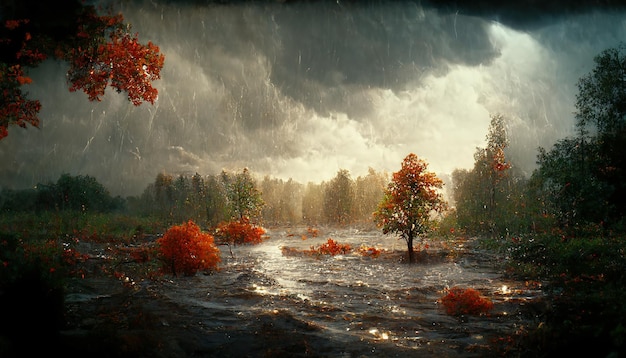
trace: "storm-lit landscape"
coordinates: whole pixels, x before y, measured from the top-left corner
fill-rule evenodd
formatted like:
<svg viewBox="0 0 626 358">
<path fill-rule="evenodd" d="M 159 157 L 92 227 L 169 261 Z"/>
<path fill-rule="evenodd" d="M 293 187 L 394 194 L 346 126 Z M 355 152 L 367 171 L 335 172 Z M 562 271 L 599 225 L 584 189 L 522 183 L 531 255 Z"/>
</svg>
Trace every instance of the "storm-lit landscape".
<svg viewBox="0 0 626 358">
<path fill-rule="evenodd" d="M 625 280 L 626 196 L 626 6 L 608 1 L 497 2 L 411 1 L 83 1 L 65 0 L 51 4 L 32 0 L 0 4 L 0 357 L 23 356 L 47 351 L 67 356 L 248 357 L 485 356 L 547 357 L 572 354 L 613 358 L 626 354 L 626 315 L 621 300 Z"/>
</svg>

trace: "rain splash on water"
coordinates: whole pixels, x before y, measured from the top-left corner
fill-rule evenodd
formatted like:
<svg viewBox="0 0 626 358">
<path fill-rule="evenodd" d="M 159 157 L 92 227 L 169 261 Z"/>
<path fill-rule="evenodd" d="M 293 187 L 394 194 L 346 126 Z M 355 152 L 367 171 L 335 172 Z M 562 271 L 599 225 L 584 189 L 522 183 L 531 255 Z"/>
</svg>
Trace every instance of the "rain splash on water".
<svg viewBox="0 0 626 358">
<path fill-rule="evenodd" d="M 527 283 L 505 279 L 496 264 L 494 258 L 465 247 L 468 243 L 454 243 L 456 254 L 437 254 L 440 244 L 434 243 L 425 251 L 431 254 L 412 266 L 399 261 L 399 252 L 406 249 L 404 241 L 384 236 L 378 231 L 343 230 L 326 232 L 318 238 L 303 240 L 300 234 L 287 229 L 269 230 L 270 239 L 258 246 L 233 248 L 233 258 L 227 249 L 222 251 L 222 271 L 212 275 L 199 275 L 186 281 L 172 282 L 167 294 L 170 298 L 197 311 L 197 318 L 211 334 L 215 346 L 223 347 L 224 341 L 238 344 L 235 331 L 256 330 L 255 322 L 273 317 L 260 328 L 283 326 L 285 332 L 306 332 L 312 345 L 323 345 L 324 355 L 358 356 L 372 354 L 409 354 L 414 351 L 428 352 L 439 356 L 458 355 L 472 356 L 472 351 L 489 346 L 496 339 L 538 322 L 538 318 L 522 309 L 524 305 L 530 305 L 542 294 L 537 287 L 528 287 Z M 494 302 L 494 309 L 488 316 L 456 317 L 448 316 L 438 301 L 446 289 L 455 286 L 475 288 Z M 329 237 L 357 248 L 364 245 L 398 253 L 373 258 L 351 253 L 346 255 L 313 257 L 307 255 L 285 256 L 280 248 L 287 247 L 305 250 L 325 242 Z"/>
</svg>

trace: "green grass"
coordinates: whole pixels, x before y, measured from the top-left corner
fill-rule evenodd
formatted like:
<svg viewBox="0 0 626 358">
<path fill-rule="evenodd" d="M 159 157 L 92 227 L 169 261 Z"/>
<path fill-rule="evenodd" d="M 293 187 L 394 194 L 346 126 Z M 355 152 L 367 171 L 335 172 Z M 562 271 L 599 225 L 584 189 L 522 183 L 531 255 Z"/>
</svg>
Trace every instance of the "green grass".
<svg viewBox="0 0 626 358">
<path fill-rule="evenodd" d="M 585 233 L 577 237 L 566 237 L 560 234 L 533 235 L 514 239 L 502 244 L 502 248 L 509 254 L 507 272 L 517 278 L 544 282 L 544 290 L 551 304 L 539 328 L 527 331 L 522 340 L 524 347 L 531 348 L 527 356 L 545 356 L 589 353 L 595 356 L 622 355 L 626 354 L 626 308 L 623 304 L 626 285 L 626 236 L 601 237 L 596 234 Z M 594 347 L 592 352 L 587 351 L 587 347 Z"/>
<path fill-rule="evenodd" d="M 161 233 L 166 229 L 167 225 L 153 218 L 128 215 L 117 213 L 88 213 L 72 211 L 61 211 L 59 212 L 20 213 L 4 213 L 0 218 L 0 230 L 4 235 L 15 236 L 25 240 L 37 240 L 74 238 L 89 240 L 129 240 L 137 235 L 146 233 L 151 234 Z"/>
</svg>

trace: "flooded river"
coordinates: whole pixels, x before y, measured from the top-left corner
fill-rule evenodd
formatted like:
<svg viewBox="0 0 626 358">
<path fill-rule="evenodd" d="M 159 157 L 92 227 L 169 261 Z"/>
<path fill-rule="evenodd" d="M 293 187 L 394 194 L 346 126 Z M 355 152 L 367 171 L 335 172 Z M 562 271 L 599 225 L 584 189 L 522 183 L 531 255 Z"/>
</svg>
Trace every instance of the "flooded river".
<svg viewBox="0 0 626 358">
<path fill-rule="evenodd" d="M 189 325 L 201 330 L 203 352 L 214 352 L 216 356 L 320 356 L 343 357 L 386 356 L 482 356 L 493 351 L 494 344 L 501 344 L 507 335 L 539 323 L 529 308 L 542 293 L 535 285 L 504 279 L 498 264 L 500 259 L 470 248 L 472 242 L 431 243 L 425 254 L 418 255 L 418 262 L 412 266 L 400 261 L 407 247 L 404 241 L 382 235 L 380 231 L 336 230 L 321 231 L 319 237 L 303 239 L 304 230 L 286 229 L 268 230 L 270 239 L 257 246 L 234 247 L 232 258 L 228 248 L 222 246 L 222 261 L 220 273 L 170 280 L 162 289 L 167 298 L 188 310 L 191 318 Z M 438 301 L 446 289 L 455 286 L 475 288 L 494 302 L 494 310 L 487 316 L 452 317 L 446 314 Z M 357 249 L 362 245 L 386 250 L 381 256 L 374 258 L 353 253 L 335 256 L 284 255 L 281 249 L 287 247 L 302 250 L 325 243 L 328 237 Z"/>
</svg>

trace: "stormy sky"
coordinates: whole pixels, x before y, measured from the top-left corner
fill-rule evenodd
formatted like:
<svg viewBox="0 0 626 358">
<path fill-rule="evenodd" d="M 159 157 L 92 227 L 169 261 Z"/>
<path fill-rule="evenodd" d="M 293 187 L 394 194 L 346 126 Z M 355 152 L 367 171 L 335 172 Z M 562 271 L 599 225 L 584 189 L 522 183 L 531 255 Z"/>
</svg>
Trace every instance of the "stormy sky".
<svg viewBox="0 0 626 358">
<path fill-rule="evenodd" d="M 70 93 L 65 78 L 68 64 L 48 61 L 30 73 L 34 81 L 26 90 L 43 104 L 41 129 L 10 128 L 8 137 L 0 141 L 0 188 L 22 188 L 57 179 L 62 173 L 93 175 L 115 195 L 138 195 L 158 173 L 215 174 L 223 169 L 238 170 L 246 166 L 254 173 L 307 183 L 332 179 L 339 169 L 348 169 L 353 177 L 366 174 L 369 166 L 379 171 L 397 172 L 404 157 L 412 152 L 425 159 L 432 170 L 444 176 L 456 168 L 471 168 L 476 146 L 484 146 L 490 114 L 502 113 L 507 120 L 511 159 L 520 170 L 530 175 L 535 165 L 537 146 L 550 147 L 556 140 L 573 133 L 577 79 L 593 70 L 593 56 L 626 40 L 626 10 L 609 5 L 572 7 L 570 1 L 518 2 L 507 7 L 494 1 L 479 1 L 470 6 L 442 0 L 436 7 L 426 2 L 298 2 L 188 2 L 153 0 L 110 2 L 126 19 L 144 42 L 151 41 L 159 45 L 166 58 L 161 80 L 154 83 L 160 93 L 156 103 L 134 107 L 123 95 L 109 90 L 101 102 L 90 103 L 84 93 Z"/>
</svg>

